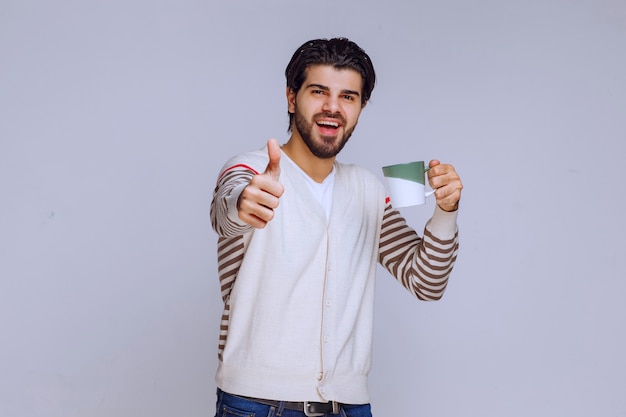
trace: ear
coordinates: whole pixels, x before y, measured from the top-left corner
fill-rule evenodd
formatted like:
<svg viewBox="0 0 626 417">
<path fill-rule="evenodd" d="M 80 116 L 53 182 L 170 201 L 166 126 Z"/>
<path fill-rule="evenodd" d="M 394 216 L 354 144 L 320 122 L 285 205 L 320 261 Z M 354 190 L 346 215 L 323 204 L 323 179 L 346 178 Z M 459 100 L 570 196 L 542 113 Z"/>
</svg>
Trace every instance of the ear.
<svg viewBox="0 0 626 417">
<path fill-rule="evenodd" d="M 362 104 L 361 110 L 365 108 L 368 102 L 369 101 L 364 101 Z"/>
<path fill-rule="evenodd" d="M 296 94 L 293 90 L 292 88 L 288 87 L 286 89 L 286 94 L 288 105 L 288 112 L 292 114 L 295 113 L 295 106 Z"/>
</svg>

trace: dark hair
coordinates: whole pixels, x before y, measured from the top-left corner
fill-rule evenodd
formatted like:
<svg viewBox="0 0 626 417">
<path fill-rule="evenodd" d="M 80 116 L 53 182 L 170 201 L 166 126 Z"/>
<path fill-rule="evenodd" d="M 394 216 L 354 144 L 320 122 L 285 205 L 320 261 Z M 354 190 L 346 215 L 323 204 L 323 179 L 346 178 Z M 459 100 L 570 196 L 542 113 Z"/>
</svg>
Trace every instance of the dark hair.
<svg viewBox="0 0 626 417">
<path fill-rule="evenodd" d="M 351 69 L 356 71 L 361 75 L 363 82 L 361 99 L 362 105 L 366 104 L 370 97 L 375 84 L 375 72 L 370 57 L 355 43 L 345 38 L 333 38 L 312 40 L 305 43 L 296 50 L 285 70 L 286 82 L 288 88 L 297 93 L 305 80 L 308 67 L 315 65 L 328 65 L 338 69 Z M 289 131 L 293 120 L 293 114 L 289 113 Z"/>
</svg>

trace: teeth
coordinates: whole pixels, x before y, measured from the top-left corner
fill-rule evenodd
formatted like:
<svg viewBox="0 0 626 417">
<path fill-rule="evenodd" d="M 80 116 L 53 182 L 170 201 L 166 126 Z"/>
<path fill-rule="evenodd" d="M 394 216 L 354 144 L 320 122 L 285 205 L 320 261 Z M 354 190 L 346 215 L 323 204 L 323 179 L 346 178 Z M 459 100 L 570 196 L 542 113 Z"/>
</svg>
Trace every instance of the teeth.
<svg viewBox="0 0 626 417">
<path fill-rule="evenodd" d="M 336 122 L 326 121 L 321 121 L 317 123 L 319 124 L 317 125 L 322 125 L 336 128 L 340 125 Z"/>
</svg>

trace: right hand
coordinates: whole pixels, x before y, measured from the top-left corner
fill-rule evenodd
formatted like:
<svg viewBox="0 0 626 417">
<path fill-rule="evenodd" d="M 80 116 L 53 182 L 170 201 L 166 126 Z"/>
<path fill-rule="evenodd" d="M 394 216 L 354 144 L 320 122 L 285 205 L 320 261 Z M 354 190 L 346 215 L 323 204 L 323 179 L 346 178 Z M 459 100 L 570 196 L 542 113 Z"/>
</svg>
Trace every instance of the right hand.
<svg viewBox="0 0 626 417">
<path fill-rule="evenodd" d="M 283 185 L 279 182 L 280 170 L 280 161 L 281 153 L 280 146 L 276 139 L 270 139 L 267 143 L 269 162 L 264 172 L 253 177 L 248 186 L 245 187 L 238 199 L 238 215 L 241 220 L 255 228 L 263 228 L 274 218 L 274 209 L 278 208 L 279 200 L 284 191 Z"/>
</svg>

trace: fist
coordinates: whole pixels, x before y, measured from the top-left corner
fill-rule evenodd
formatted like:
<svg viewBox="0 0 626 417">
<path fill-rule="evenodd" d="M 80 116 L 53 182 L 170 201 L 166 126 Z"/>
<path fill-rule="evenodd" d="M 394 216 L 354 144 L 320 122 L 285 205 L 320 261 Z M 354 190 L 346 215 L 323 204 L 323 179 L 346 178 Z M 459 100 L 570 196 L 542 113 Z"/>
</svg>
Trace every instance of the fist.
<svg viewBox="0 0 626 417">
<path fill-rule="evenodd" d="M 263 173 L 254 176 L 248 185 L 242 192 L 239 198 L 237 207 L 239 218 L 246 223 L 256 228 L 263 228 L 274 218 L 274 211 L 278 206 L 280 198 L 284 191 L 283 185 L 279 182 L 280 172 L 280 163 L 281 151 L 278 142 L 274 139 L 270 139 L 267 144 L 269 160 L 267 167 Z"/>
</svg>

